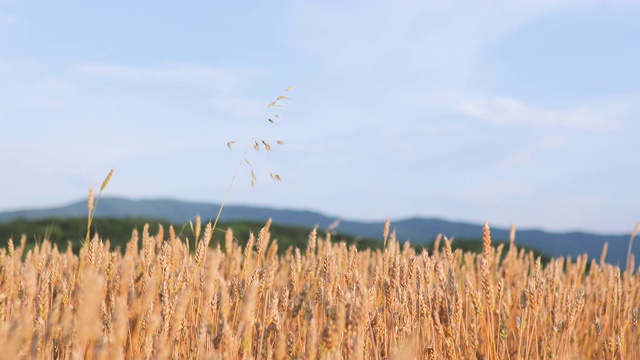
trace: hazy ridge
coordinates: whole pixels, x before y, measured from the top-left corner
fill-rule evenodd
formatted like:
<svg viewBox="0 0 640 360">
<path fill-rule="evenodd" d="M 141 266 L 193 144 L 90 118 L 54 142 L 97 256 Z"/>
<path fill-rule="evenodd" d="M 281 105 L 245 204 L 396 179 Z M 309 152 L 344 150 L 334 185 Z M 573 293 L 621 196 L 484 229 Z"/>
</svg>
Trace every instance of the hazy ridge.
<svg viewBox="0 0 640 360">
<path fill-rule="evenodd" d="M 538 249 L 551 257 L 568 256 L 574 257 L 586 253 L 592 258 L 599 259 L 605 242 L 608 242 L 607 262 L 625 267 L 630 235 L 612 235 L 577 232 L 556 233 L 533 229 L 517 230 L 516 243 Z M 311 211 L 295 210 L 245 206 L 226 205 L 222 214 L 221 221 L 246 220 L 263 222 L 270 218 L 277 224 L 311 227 L 317 225 L 322 229 L 327 227 L 337 219 L 341 221 L 337 232 L 368 238 L 381 239 L 383 222 L 365 222 L 345 220 Z M 95 216 L 120 218 L 135 217 L 144 217 L 183 223 L 200 214 L 204 221 L 217 213 L 220 204 L 201 202 L 188 202 L 169 199 L 153 199 L 135 200 L 113 197 L 105 197 L 100 200 Z M 392 227 L 396 229 L 397 237 L 400 241 L 410 240 L 414 244 L 430 243 L 439 234 L 460 239 L 480 238 L 482 233 L 482 224 L 455 222 L 434 218 L 392 219 Z M 65 206 L 42 209 L 0 212 L 0 221 L 4 222 L 19 218 L 28 219 L 82 217 L 87 215 L 86 201 L 82 200 Z M 492 237 L 494 241 L 508 241 L 510 230 L 492 226 Z M 640 256 L 640 243 L 632 249 L 636 259 Z"/>
</svg>

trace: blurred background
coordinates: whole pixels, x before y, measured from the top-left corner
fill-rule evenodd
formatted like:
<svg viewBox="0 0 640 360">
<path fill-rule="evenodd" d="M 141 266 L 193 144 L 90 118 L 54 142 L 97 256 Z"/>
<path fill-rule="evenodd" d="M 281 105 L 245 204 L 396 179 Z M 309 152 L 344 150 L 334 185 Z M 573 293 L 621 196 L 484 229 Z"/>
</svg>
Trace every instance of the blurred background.
<svg viewBox="0 0 640 360">
<path fill-rule="evenodd" d="M 638 217 L 640 166 L 638 138 L 640 127 L 640 3 L 595 1 L 443 2 L 438 1 L 364 2 L 185 2 L 49 2 L 1 0 L 0 15 L 0 211 L 63 205 L 85 198 L 89 186 L 97 188 L 112 167 L 117 170 L 104 195 L 140 199 L 166 198 L 204 202 L 221 202 L 235 170 L 252 138 L 286 142 L 271 151 L 247 152 L 258 181 L 252 189 L 249 167 L 241 168 L 229 198 L 231 204 L 314 210 L 345 219 L 375 221 L 416 216 L 544 229 L 555 231 L 581 230 L 604 233 L 630 233 Z M 294 84 L 281 108 L 266 106 Z M 280 174 L 282 182 L 273 182 L 268 172 Z M 282 115 L 273 125 L 265 119 L 276 114 Z M 232 151 L 226 142 L 238 139 Z"/>
</svg>

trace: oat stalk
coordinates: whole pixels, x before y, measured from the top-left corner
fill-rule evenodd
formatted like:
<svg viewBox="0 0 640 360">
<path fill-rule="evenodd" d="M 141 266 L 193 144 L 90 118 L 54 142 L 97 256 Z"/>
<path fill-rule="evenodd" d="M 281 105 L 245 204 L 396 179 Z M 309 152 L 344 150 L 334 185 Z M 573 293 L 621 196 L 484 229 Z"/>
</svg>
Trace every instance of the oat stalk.
<svg viewBox="0 0 640 360">
<path fill-rule="evenodd" d="M 228 186 L 213 223 L 212 229 L 215 231 L 223 210 L 226 204 L 231 191 L 241 168 L 245 165 L 249 167 L 252 188 L 254 188 L 257 181 L 257 177 L 254 171 L 251 163 L 247 155 L 252 148 L 258 152 L 263 148 L 268 152 L 272 151 L 272 142 L 262 139 L 256 137 L 252 137 L 244 151 L 240 161 L 238 163 Z M 291 86 L 285 89 L 285 93 L 279 96 L 273 101 L 269 103 L 265 112 L 265 120 L 273 124 L 278 120 L 282 118 L 281 114 L 276 113 L 271 116 L 269 114 L 270 109 L 274 107 L 282 107 L 283 105 L 282 101 L 291 99 L 287 94 L 295 87 Z M 238 138 L 227 142 L 226 144 L 229 149 L 232 150 L 234 145 L 238 142 Z M 271 178 L 275 181 L 281 181 L 280 175 L 272 172 L 269 172 Z M 275 143 L 278 145 L 285 145 L 284 141 L 278 139 Z"/>
</svg>

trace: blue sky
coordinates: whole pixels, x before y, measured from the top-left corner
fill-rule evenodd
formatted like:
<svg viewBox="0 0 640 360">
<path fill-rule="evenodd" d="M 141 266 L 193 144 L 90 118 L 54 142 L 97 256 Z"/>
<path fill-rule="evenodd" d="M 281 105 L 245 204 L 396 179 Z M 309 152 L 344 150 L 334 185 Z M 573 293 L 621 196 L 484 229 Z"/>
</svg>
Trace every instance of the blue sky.
<svg viewBox="0 0 640 360">
<path fill-rule="evenodd" d="M 140 198 L 167 198 L 220 202 L 252 137 L 286 143 L 270 152 L 247 152 L 258 181 L 252 189 L 248 166 L 241 168 L 228 203 L 314 210 L 346 219 L 375 220 L 425 216 L 529 228 L 629 233 L 640 216 L 640 70 L 640 3 L 593 1 L 444 1 L 204 2 L 45 2 L 0 0 L 0 210 L 61 205 L 84 198 L 89 186 L 97 188 L 113 166 L 117 171 L 104 194 Z M 284 107 L 274 109 L 283 117 L 272 125 L 265 120 L 267 104 L 291 85 L 296 85 Z M 269 171 L 280 174 L 283 182 L 272 182 Z M 225 143 L 239 139 L 231 152 Z"/>
</svg>

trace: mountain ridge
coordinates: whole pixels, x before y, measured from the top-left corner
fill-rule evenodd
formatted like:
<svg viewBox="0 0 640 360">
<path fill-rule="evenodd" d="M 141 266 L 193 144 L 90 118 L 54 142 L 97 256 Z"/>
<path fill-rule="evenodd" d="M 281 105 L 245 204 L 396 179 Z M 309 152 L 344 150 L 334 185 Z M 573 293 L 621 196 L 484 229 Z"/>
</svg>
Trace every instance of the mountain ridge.
<svg viewBox="0 0 640 360">
<path fill-rule="evenodd" d="M 592 258 L 599 260 L 605 242 L 608 242 L 607 262 L 625 267 L 630 235 L 596 234 L 582 231 L 552 232 L 536 229 L 517 230 L 516 243 L 537 249 L 550 256 L 571 256 L 574 260 L 576 256 L 586 253 Z M 336 220 L 340 220 L 339 232 L 356 236 L 381 239 L 384 222 L 376 221 L 360 221 L 343 219 L 308 210 L 297 210 L 239 205 L 225 205 L 220 221 L 244 220 L 264 222 L 271 217 L 274 223 L 311 227 L 317 226 L 323 230 Z M 216 214 L 220 205 L 214 203 L 185 201 L 170 199 L 130 199 L 119 197 L 103 197 L 96 209 L 95 217 L 144 217 L 184 223 L 200 214 L 205 221 L 209 219 L 203 214 Z M 450 221 L 439 218 L 412 217 L 392 221 L 392 228 L 396 229 L 397 239 L 402 242 L 407 241 L 417 244 L 429 244 L 439 234 L 460 239 L 480 238 L 482 234 L 482 224 L 458 221 Z M 20 218 L 32 220 L 50 217 L 85 217 L 87 213 L 87 205 L 85 199 L 64 206 L 31 210 L 21 210 L 0 212 L 0 223 Z M 509 241 L 509 229 L 492 227 L 491 232 L 494 242 Z M 640 258 L 640 244 L 633 251 L 635 258 Z"/>
</svg>

